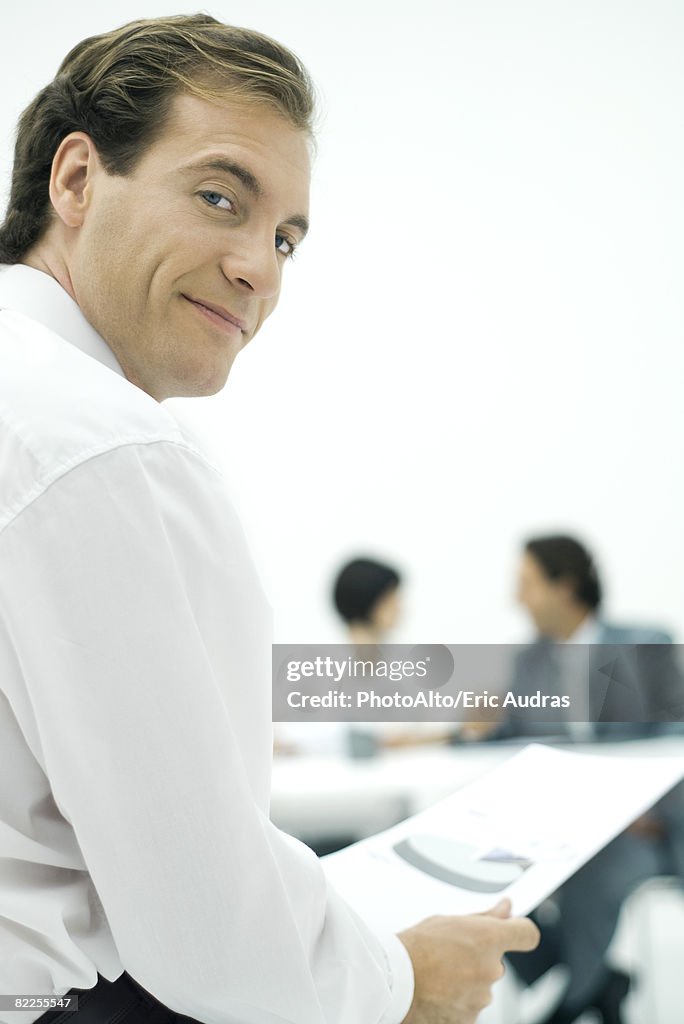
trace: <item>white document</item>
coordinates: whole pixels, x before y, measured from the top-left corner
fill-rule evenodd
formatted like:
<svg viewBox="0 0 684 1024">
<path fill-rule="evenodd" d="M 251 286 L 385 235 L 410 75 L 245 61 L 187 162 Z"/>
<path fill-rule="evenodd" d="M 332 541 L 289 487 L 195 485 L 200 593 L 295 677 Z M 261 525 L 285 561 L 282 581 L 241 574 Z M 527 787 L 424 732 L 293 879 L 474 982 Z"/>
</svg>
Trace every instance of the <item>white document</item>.
<svg viewBox="0 0 684 1024">
<path fill-rule="evenodd" d="M 467 914 L 487 910 L 505 896 L 511 899 L 515 916 L 529 913 L 597 852 L 684 777 L 684 757 L 633 757 L 571 753 L 533 743 L 488 773 L 432 807 L 383 832 L 322 859 L 329 881 L 364 919 L 377 929 L 399 931 L 432 914 Z"/>
</svg>

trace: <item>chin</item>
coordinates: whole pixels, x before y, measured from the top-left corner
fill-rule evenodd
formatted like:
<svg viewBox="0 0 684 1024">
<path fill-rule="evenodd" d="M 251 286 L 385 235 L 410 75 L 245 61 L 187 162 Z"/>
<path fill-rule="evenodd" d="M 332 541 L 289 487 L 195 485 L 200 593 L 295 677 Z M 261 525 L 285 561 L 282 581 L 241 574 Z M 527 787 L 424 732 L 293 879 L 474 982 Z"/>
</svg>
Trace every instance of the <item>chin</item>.
<svg viewBox="0 0 684 1024">
<path fill-rule="evenodd" d="M 187 373 L 182 380 L 175 382 L 174 397 L 208 397 L 218 394 L 224 387 L 227 381 L 233 361 L 231 358 L 229 365 L 214 366 L 212 374 L 207 374 L 206 367 L 202 368 L 204 372 Z"/>
<path fill-rule="evenodd" d="M 180 385 L 164 397 L 171 398 L 189 398 L 210 397 L 219 393 L 225 385 L 226 381 L 225 378 L 221 381 L 209 383 L 192 385 L 187 383 L 184 385 Z"/>
</svg>

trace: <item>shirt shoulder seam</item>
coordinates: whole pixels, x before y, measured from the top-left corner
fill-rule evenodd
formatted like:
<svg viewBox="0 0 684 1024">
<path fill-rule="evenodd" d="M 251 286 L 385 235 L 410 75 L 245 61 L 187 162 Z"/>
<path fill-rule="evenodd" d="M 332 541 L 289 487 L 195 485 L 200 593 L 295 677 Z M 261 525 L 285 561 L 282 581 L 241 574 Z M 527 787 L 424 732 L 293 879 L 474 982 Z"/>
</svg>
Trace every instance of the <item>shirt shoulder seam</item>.
<svg viewBox="0 0 684 1024">
<path fill-rule="evenodd" d="M 55 466 L 51 472 L 35 481 L 34 486 L 23 492 L 20 498 L 0 513 L 0 535 L 52 486 L 80 467 L 96 459 L 124 448 L 137 447 L 151 447 L 155 445 L 166 445 L 189 452 L 201 462 L 213 473 L 221 475 L 220 470 L 215 466 L 194 446 L 186 442 L 166 437 L 150 439 L 146 437 L 132 437 L 113 445 L 97 445 L 85 450 L 81 450 L 77 455 Z"/>
</svg>

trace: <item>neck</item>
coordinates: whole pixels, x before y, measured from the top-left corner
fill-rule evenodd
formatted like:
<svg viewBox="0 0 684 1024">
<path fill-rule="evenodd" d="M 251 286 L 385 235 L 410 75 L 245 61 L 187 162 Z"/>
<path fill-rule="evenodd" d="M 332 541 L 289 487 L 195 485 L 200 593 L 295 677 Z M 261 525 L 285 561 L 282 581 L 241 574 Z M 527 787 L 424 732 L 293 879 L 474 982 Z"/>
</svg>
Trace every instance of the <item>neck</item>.
<svg viewBox="0 0 684 1024">
<path fill-rule="evenodd" d="M 367 645 L 378 645 L 382 639 L 380 632 L 376 627 L 368 623 L 356 622 L 349 625 L 349 635 L 351 643 L 358 646 Z"/>
<path fill-rule="evenodd" d="M 26 265 L 47 274 L 55 279 L 74 301 L 77 302 L 71 277 L 66 263 L 50 250 L 39 246 L 30 250 L 20 262 Z"/>
<path fill-rule="evenodd" d="M 554 639 L 564 641 L 568 641 L 589 617 L 590 613 L 585 607 L 581 606 L 576 608 L 570 609 L 559 623 L 554 631 Z"/>
</svg>

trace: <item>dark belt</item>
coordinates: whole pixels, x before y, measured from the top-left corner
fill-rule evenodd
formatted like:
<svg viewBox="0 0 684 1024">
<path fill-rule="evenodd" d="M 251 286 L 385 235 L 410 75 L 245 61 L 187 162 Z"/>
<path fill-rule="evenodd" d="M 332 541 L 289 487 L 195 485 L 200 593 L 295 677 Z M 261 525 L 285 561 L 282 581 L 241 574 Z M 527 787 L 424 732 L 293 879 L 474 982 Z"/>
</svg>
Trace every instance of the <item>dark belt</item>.
<svg viewBox="0 0 684 1024">
<path fill-rule="evenodd" d="M 132 977 L 125 972 L 113 983 L 98 974 L 97 984 L 89 989 L 71 989 L 66 995 L 78 997 L 78 1010 L 50 1010 L 39 1017 L 33 1024 L 200 1024 L 192 1018 L 175 1013 L 139 985 Z"/>
</svg>

